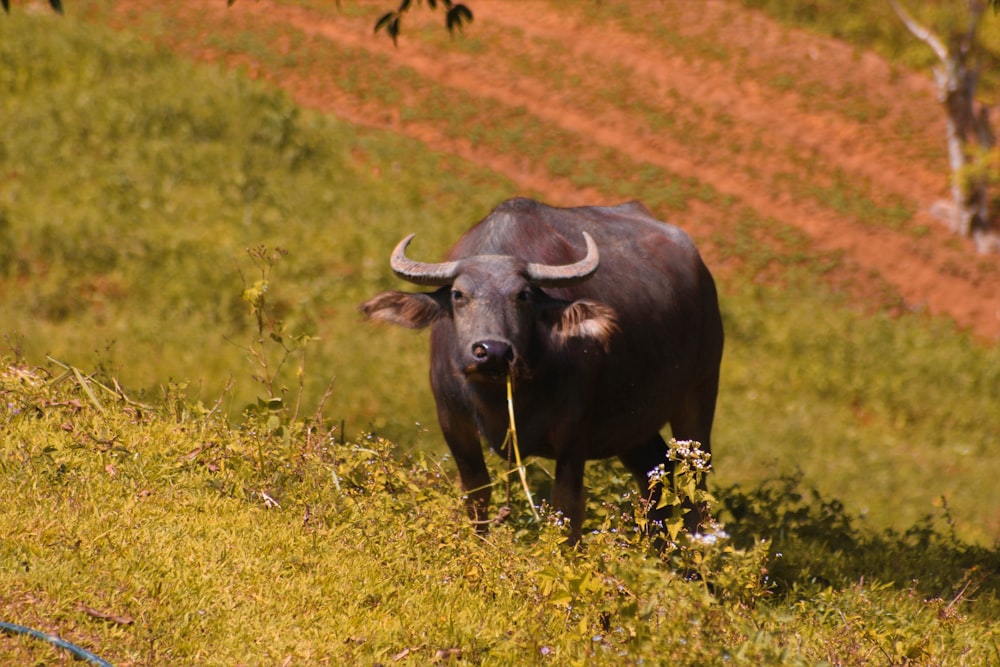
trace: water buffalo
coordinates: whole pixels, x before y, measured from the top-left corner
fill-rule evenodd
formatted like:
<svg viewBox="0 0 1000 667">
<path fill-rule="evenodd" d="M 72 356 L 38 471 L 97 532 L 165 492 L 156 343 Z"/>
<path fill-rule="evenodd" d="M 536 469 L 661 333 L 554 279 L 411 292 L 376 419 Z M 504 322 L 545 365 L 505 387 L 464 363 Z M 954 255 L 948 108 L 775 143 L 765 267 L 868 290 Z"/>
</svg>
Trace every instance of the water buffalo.
<svg viewBox="0 0 1000 667">
<path fill-rule="evenodd" d="M 660 430 L 668 422 L 676 439 L 699 441 L 708 452 L 716 401 L 723 344 L 723 330 L 714 281 L 690 238 L 678 228 L 656 220 L 638 201 L 611 207 L 556 208 L 525 198 L 506 200 L 458 240 L 443 263 L 421 263 L 404 254 L 414 235 L 404 238 L 391 255 L 391 268 L 402 280 L 439 289 L 430 293 L 382 292 L 361 306 L 366 317 L 417 329 L 432 326 L 430 376 L 441 429 L 457 464 L 472 520 L 485 524 L 491 492 L 481 439 L 506 458 L 506 376 L 510 373 L 514 383 L 515 411 L 520 452 L 556 460 L 553 505 L 570 522 L 570 541 L 579 540 L 585 506 L 583 482 L 585 461 L 619 456 L 645 493 L 648 471 L 663 463 L 670 467 Z M 688 529 L 697 527 L 697 511 L 688 513 Z"/>
</svg>

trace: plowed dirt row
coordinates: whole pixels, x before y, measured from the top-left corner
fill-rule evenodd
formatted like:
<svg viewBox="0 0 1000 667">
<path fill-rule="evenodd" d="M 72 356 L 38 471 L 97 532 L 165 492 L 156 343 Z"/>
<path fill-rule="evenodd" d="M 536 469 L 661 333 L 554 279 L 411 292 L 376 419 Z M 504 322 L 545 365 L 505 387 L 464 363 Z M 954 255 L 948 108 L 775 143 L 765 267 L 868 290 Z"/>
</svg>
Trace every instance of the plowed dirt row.
<svg viewBox="0 0 1000 667">
<path fill-rule="evenodd" d="M 481 0 L 472 3 L 477 21 L 466 31 L 490 46 L 481 52 L 437 46 L 418 37 L 424 23 L 441 19 L 432 12 L 414 13 L 397 48 L 382 36 L 372 36 L 370 16 L 350 17 L 318 2 L 311 8 L 266 0 L 241 0 L 227 10 L 225 3 L 181 0 L 167 5 L 141 0 L 120 4 L 118 13 L 133 22 L 145 12 L 161 12 L 185 27 L 168 36 L 170 45 L 197 58 L 249 65 L 252 72 L 289 89 L 298 102 L 368 126 L 388 128 L 503 173 L 526 191 L 536 191 L 557 204 L 593 203 L 603 197 L 552 174 L 541 164 L 454 136 L 438 124 L 403 120 L 398 109 L 387 109 L 361 99 L 306 68 L 276 67 L 251 53 L 219 52 L 212 35 L 249 30 L 274 49 L 305 57 L 312 41 L 303 40 L 295 46 L 260 34 L 262 24 L 381 56 L 395 67 L 407 67 L 419 77 L 505 107 L 521 107 L 534 117 L 580 137 L 589 150 L 614 149 L 674 174 L 693 177 L 760 215 L 805 231 L 817 250 L 844 253 L 857 276 L 870 276 L 873 294 L 887 282 L 908 306 L 947 315 L 985 341 L 1000 341 L 1000 259 L 978 255 L 968 242 L 954 238 L 926 213 L 933 201 L 944 196 L 943 123 L 928 77 L 894 71 L 885 61 L 837 42 L 787 28 L 726 1 L 629 3 L 634 14 L 671 27 L 672 43 L 606 23 L 591 23 L 583 16 L 539 2 Z M 839 180 L 856 184 L 851 191 L 883 207 L 900 204 L 918 211 L 912 220 L 893 228 L 802 194 L 802 181 L 828 187 Z M 695 204 L 678 222 L 686 227 L 700 219 L 718 230 L 733 209 Z M 561 86 L 523 66 L 523 57 L 545 58 L 575 81 Z M 673 128 L 652 128 L 646 106 L 669 110 Z"/>
</svg>

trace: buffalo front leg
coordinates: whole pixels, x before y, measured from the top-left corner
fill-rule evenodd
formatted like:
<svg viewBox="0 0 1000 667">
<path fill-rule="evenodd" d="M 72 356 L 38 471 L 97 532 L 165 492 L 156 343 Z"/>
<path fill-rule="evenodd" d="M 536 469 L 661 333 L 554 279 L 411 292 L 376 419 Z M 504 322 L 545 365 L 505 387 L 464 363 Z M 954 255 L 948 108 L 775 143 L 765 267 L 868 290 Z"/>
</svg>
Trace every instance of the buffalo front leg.
<svg viewBox="0 0 1000 667">
<path fill-rule="evenodd" d="M 490 520 L 488 515 L 492 488 L 491 480 L 481 451 L 478 451 L 478 457 L 461 458 L 455 455 L 465 499 L 466 507 L 470 519 L 479 533 L 487 533 Z"/>
<path fill-rule="evenodd" d="M 489 506 L 491 495 L 492 485 L 481 447 L 478 440 L 471 446 L 454 447 L 449 439 L 449 445 L 456 462 L 460 477 L 462 489 L 464 493 L 467 512 L 477 531 L 483 533 L 488 532 L 489 522 Z"/>
<path fill-rule="evenodd" d="M 579 540 L 582 533 L 582 527 L 585 511 L 585 501 L 583 484 L 585 460 L 575 454 L 562 457 L 557 460 L 553 494 L 553 506 L 569 523 L 569 543 L 574 546 Z"/>
<path fill-rule="evenodd" d="M 432 384 L 438 400 L 438 418 L 445 440 L 458 468 L 462 489 L 464 493 L 467 512 L 477 531 L 483 534 L 489 530 L 489 506 L 492 488 L 491 481 L 486 465 L 478 430 L 473 420 L 455 401 L 441 400 L 440 396 L 452 395 L 437 385 L 432 376 Z"/>
</svg>

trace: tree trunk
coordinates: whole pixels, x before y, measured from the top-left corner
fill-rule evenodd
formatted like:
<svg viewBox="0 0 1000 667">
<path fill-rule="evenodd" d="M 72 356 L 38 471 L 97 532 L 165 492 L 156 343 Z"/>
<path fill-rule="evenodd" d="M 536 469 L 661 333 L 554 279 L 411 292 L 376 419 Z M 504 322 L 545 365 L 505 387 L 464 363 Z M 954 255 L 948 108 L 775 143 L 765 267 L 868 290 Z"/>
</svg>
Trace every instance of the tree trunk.
<svg viewBox="0 0 1000 667">
<path fill-rule="evenodd" d="M 977 103 L 975 96 L 979 73 L 977 29 L 987 4 L 985 0 L 967 0 L 968 22 L 965 31 L 956 31 L 949 36 L 948 47 L 934 34 L 922 26 L 894 0 L 890 0 L 893 9 L 912 34 L 931 48 L 941 63 L 934 71 L 940 100 L 945 105 L 949 164 L 951 171 L 951 191 L 955 214 L 953 224 L 955 230 L 966 237 L 989 231 L 989 175 L 975 165 L 977 158 L 994 147 L 996 142 L 990 124 L 987 107 Z"/>
</svg>

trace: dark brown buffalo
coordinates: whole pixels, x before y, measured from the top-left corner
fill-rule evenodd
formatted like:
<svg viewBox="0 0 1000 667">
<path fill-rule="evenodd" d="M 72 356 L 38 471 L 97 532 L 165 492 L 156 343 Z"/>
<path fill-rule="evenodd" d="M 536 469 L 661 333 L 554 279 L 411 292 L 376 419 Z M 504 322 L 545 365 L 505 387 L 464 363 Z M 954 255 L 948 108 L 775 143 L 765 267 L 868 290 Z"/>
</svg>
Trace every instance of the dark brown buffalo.
<svg viewBox="0 0 1000 667">
<path fill-rule="evenodd" d="M 587 460 L 619 456 L 645 493 L 648 472 L 660 464 L 670 465 L 660 429 L 668 422 L 676 439 L 697 441 L 709 452 L 724 338 L 715 284 L 690 238 L 678 228 L 655 220 L 644 206 L 635 202 L 613 207 L 556 208 L 527 199 L 506 200 L 458 241 L 443 263 L 427 264 L 408 259 L 405 252 L 413 236 L 403 239 L 392 254 L 391 266 L 400 279 L 440 288 L 431 293 L 381 292 L 361 306 L 367 317 L 413 328 L 432 326 L 430 376 L 441 428 L 457 464 L 472 519 L 482 523 L 487 516 L 491 488 L 480 439 L 506 458 L 504 443 L 508 425 L 505 381 L 510 372 L 514 381 L 515 412 L 521 456 L 535 455 L 556 460 L 553 504 L 570 522 L 570 540 L 579 540 L 584 512 L 583 471 Z M 688 528 L 697 526 L 697 512 L 689 513 Z"/>
</svg>

